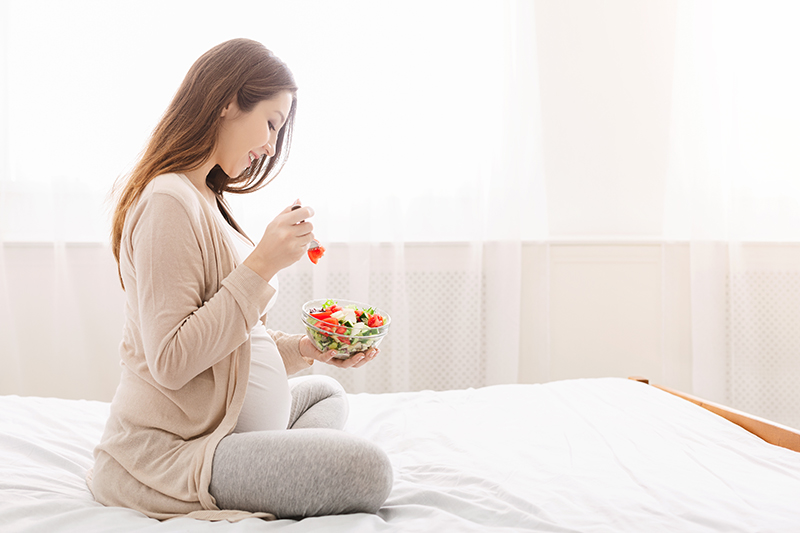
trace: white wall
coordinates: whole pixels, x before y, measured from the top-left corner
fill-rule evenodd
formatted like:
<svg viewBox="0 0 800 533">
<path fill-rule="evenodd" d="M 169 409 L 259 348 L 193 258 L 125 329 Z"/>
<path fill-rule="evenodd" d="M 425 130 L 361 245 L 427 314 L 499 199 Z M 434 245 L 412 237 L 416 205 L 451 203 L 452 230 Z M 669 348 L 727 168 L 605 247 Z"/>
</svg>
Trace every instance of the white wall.
<svg viewBox="0 0 800 533">
<path fill-rule="evenodd" d="M 689 291 L 689 252 L 687 244 L 661 243 L 674 53 L 677 0 L 535 0 L 536 41 L 538 60 L 550 243 L 530 243 L 523 246 L 523 309 L 521 335 L 520 382 L 536 382 L 576 377 L 641 374 L 668 385 L 691 391 L 692 369 Z M 4 290 L 19 304 L 19 315 L 2 319 L 26 321 L 25 333 L 14 341 L 31 347 L 28 358 L 18 367 L 3 361 L 0 394 L 18 393 L 110 399 L 118 370 L 116 352 L 122 317 L 122 295 L 116 282 L 113 259 L 102 247 L 66 247 L 76 266 L 65 273 L 52 270 L 52 248 L 6 246 L 4 262 L 10 284 Z M 47 359 L 48 348 L 64 339 L 58 328 L 77 322 L 77 317 L 55 317 L 48 310 L 53 300 L 75 298 L 81 314 L 97 324 L 93 331 L 77 332 L 82 341 L 70 349 L 70 361 Z M 57 293 L 59 275 L 82 280 L 90 289 L 72 294 Z M 42 376 L 35 386 L 21 389 L 15 376 L 32 372 Z"/>
<path fill-rule="evenodd" d="M 690 391 L 692 378 L 688 245 L 660 243 L 663 228 L 664 186 L 668 163 L 671 101 L 677 8 L 677 0 L 636 1 L 537 0 L 535 5 L 545 169 L 550 234 L 555 243 L 525 246 L 526 276 L 523 282 L 523 327 L 520 378 L 524 383 L 578 377 L 639 374 Z"/>
<path fill-rule="evenodd" d="M 677 6 L 677 0 L 537 0 L 535 4 L 536 31 L 543 130 L 544 166 L 546 179 L 550 235 L 555 238 L 571 237 L 617 237 L 657 238 L 661 236 L 665 178 L 667 165 Z"/>
<path fill-rule="evenodd" d="M 546 245 L 528 245 L 523 253 L 527 263 L 523 289 L 523 320 L 529 331 L 538 331 L 536 338 L 523 333 L 520 381 L 531 382 L 578 377 L 639 374 L 690 391 L 692 378 L 688 245 L 660 243 L 663 228 L 664 186 L 668 163 L 671 101 L 677 8 L 677 0 L 638 1 L 537 0 L 535 6 L 545 168 L 550 235 L 556 242 Z"/>
<path fill-rule="evenodd" d="M 7 244 L 0 249 L 0 280 L 0 299 L 6 299 L 0 309 L 0 394 L 7 394 L 109 400 L 115 391 L 119 378 L 119 357 L 117 348 L 121 339 L 124 308 L 124 295 L 118 281 L 115 262 L 108 247 L 100 245 L 85 245 Z"/>
<path fill-rule="evenodd" d="M 573 243 L 527 244 L 523 250 L 522 324 L 521 333 L 520 382 L 531 383 L 562 379 L 590 377 L 644 375 L 654 381 L 688 391 L 692 390 L 692 364 L 689 253 L 687 244 L 630 243 L 625 245 L 606 243 Z"/>
</svg>

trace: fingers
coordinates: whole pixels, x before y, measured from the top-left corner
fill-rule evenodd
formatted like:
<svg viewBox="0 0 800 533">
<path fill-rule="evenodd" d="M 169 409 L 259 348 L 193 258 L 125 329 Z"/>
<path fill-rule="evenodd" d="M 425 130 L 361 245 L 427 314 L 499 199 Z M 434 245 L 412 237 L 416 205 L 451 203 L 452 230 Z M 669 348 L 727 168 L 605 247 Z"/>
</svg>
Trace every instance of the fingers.
<svg viewBox="0 0 800 533">
<path fill-rule="evenodd" d="M 299 239 L 303 245 L 307 245 L 314 239 L 313 226 L 311 223 L 306 221 L 289 227 L 287 230 L 287 234 L 292 237 Z"/>
<path fill-rule="evenodd" d="M 305 250 L 310 242 L 314 239 L 313 230 L 313 224 L 305 219 L 313 216 L 314 212 L 310 207 L 301 207 L 298 203 L 286 208 L 281 214 L 276 217 L 270 225 L 274 230 L 277 238 L 282 239 L 289 239 L 295 242 Z"/>
<path fill-rule="evenodd" d="M 335 365 L 335 362 L 338 361 L 335 357 L 336 353 L 334 350 L 329 350 L 321 353 L 316 359 L 322 362 Z"/>
<path fill-rule="evenodd" d="M 354 355 L 347 359 L 338 359 L 334 357 L 335 353 L 334 351 L 325 352 L 320 358 L 320 360 L 327 363 L 340 368 L 359 368 L 375 358 L 379 352 L 379 350 L 371 347 L 367 352 L 354 354 Z M 328 359 L 322 359 L 322 357 L 326 357 Z"/>
<path fill-rule="evenodd" d="M 286 223 L 289 224 L 296 237 L 301 237 L 303 245 L 308 245 L 313 239 L 313 225 L 306 220 L 314 215 L 313 209 L 309 207 L 301 207 L 300 203 L 296 203 L 284 210 L 286 218 Z"/>
<path fill-rule="evenodd" d="M 314 216 L 315 212 L 311 207 L 300 207 L 288 213 L 288 221 L 293 224 L 297 224 L 305 222 L 308 219 Z"/>
<path fill-rule="evenodd" d="M 291 224 L 298 224 L 304 222 L 308 218 L 314 217 L 315 212 L 310 206 L 302 207 L 299 201 L 284 209 L 283 214 L 289 214 L 290 216 L 288 219 Z"/>
<path fill-rule="evenodd" d="M 258 244 L 247 260 L 247 265 L 254 269 L 266 279 L 270 279 L 277 272 L 300 260 L 307 251 L 310 243 L 314 240 L 313 225 L 307 219 L 314 215 L 314 211 L 309 207 L 303 207 L 298 202 L 287 207 L 268 224 Z"/>
<path fill-rule="evenodd" d="M 375 358 L 379 352 L 379 350 L 375 348 L 370 348 L 366 353 L 362 355 L 360 359 L 354 364 L 354 368 L 358 368 L 358 367 L 362 366 Z"/>
</svg>

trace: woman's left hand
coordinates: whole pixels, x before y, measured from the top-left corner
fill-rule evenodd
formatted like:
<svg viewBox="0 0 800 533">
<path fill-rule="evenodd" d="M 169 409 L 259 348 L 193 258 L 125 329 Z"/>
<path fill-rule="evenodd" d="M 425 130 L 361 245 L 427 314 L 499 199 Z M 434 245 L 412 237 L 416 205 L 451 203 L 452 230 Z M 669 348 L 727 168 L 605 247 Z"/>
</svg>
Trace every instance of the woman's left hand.
<svg viewBox="0 0 800 533">
<path fill-rule="evenodd" d="M 335 366 L 339 368 L 359 368 L 376 357 L 379 352 L 378 348 L 371 348 L 365 352 L 360 352 L 353 355 L 347 359 L 338 359 L 333 356 L 337 353 L 333 350 L 322 352 L 317 349 L 308 337 L 303 337 L 299 342 L 300 352 L 303 357 L 309 358 Z"/>
</svg>

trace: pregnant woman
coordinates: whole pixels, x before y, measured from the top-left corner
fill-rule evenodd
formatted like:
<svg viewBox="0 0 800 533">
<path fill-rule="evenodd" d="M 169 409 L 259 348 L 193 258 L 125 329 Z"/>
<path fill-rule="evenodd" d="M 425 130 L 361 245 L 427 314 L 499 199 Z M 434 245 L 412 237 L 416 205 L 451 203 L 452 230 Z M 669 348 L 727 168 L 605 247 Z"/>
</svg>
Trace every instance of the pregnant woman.
<svg viewBox="0 0 800 533">
<path fill-rule="evenodd" d="M 287 158 L 297 102 L 295 82 L 288 67 L 258 42 L 236 38 L 214 47 L 194 62 L 133 170 L 119 185 L 112 231 L 112 244 L 126 298 L 126 317 L 120 349 L 121 377 L 87 483 L 99 503 L 135 509 L 160 520 L 185 515 L 205 520 L 236 520 L 251 516 L 287 518 L 358 512 L 376 513 L 391 491 L 392 471 L 387 455 L 373 443 L 341 431 L 347 418 L 347 397 L 337 381 L 323 376 L 287 377 L 318 361 L 344 368 L 363 366 L 377 355 L 375 348 L 342 361 L 317 350 L 306 336 L 267 330 L 263 321 L 278 292 L 276 273 L 301 259 L 313 238 L 310 207 L 288 206 L 268 225 L 257 244 L 248 239 L 233 217 L 223 194 L 255 191 L 273 179 Z"/>
</svg>

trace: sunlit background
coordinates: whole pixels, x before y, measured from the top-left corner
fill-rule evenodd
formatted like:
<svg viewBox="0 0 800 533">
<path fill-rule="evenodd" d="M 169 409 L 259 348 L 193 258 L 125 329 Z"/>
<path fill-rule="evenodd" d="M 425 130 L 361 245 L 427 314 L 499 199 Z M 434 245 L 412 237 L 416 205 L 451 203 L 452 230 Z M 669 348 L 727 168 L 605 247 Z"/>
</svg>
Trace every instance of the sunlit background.
<svg viewBox="0 0 800 533">
<path fill-rule="evenodd" d="M 518 6 L 500 2 L 178 2 L 53 2 L 5 2 L 5 93 L 7 121 L 4 182 L 11 201 L 6 201 L 3 235 L 6 241 L 103 241 L 107 232 L 100 201 L 114 178 L 128 169 L 192 62 L 207 49 L 227 39 L 244 36 L 261 41 L 291 67 L 300 88 L 296 135 L 290 165 L 255 207 L 243 204 L 240 214 L 247 226 L 260 227 L 299 195 L 319 213 L 318 235 L 327 240 L 384 241 L 398 239 L 417 241 L 465 240 L 482 231 L 479 197 L 496 165 L 503 164 L 505 129 L 515 109 L 532 107 L 527 95 L 511 94 L 517 83 L 532 83 L 533 50 L 523 52 L 520 65 L 513 64 L 517 39 L 514 26 Z M 24 224 L 10 210 L 22 205 L 28 216 Z M 532 227 L 513 229 L 514 236 L 534 236 Z M 407 222 L 400 226 L 385 220 L 390 217 Z"/>
<path fill-rule="evenodd" d="M 394 326 L 379 360 L 360 371 L 336 375 L 351 392 L 439 389 L 610 375 L 638 374 L 800 426 L 800 333 L 800 71 L 794 66 L 800 54 L 800 4 L 793 1 L 576 0 L 278 1 L 0 1 L 0 365 L 0 392 L 108 399 L 115 388 L 123 298 L 108 247 L 108 194 L 114 180 L 131 166 L 190 65 L 207 49 L 232 37 L 259 39 L 291 67 L 299 86 L 296 132 L 289 161 L 281 175 L 263 191 L 231 199 L 236 216 L 254 239 L 281 209 L 298 198 L 315 209 L 315 234 L 330 250 L 318 268 L 302 262 L 282 273 L 280 300 L 270 318 L 273 327 L 299 332 L 298 308 L 305 300 L 336 295 L 371 302 L 392 311 Z"/>
</svg>

